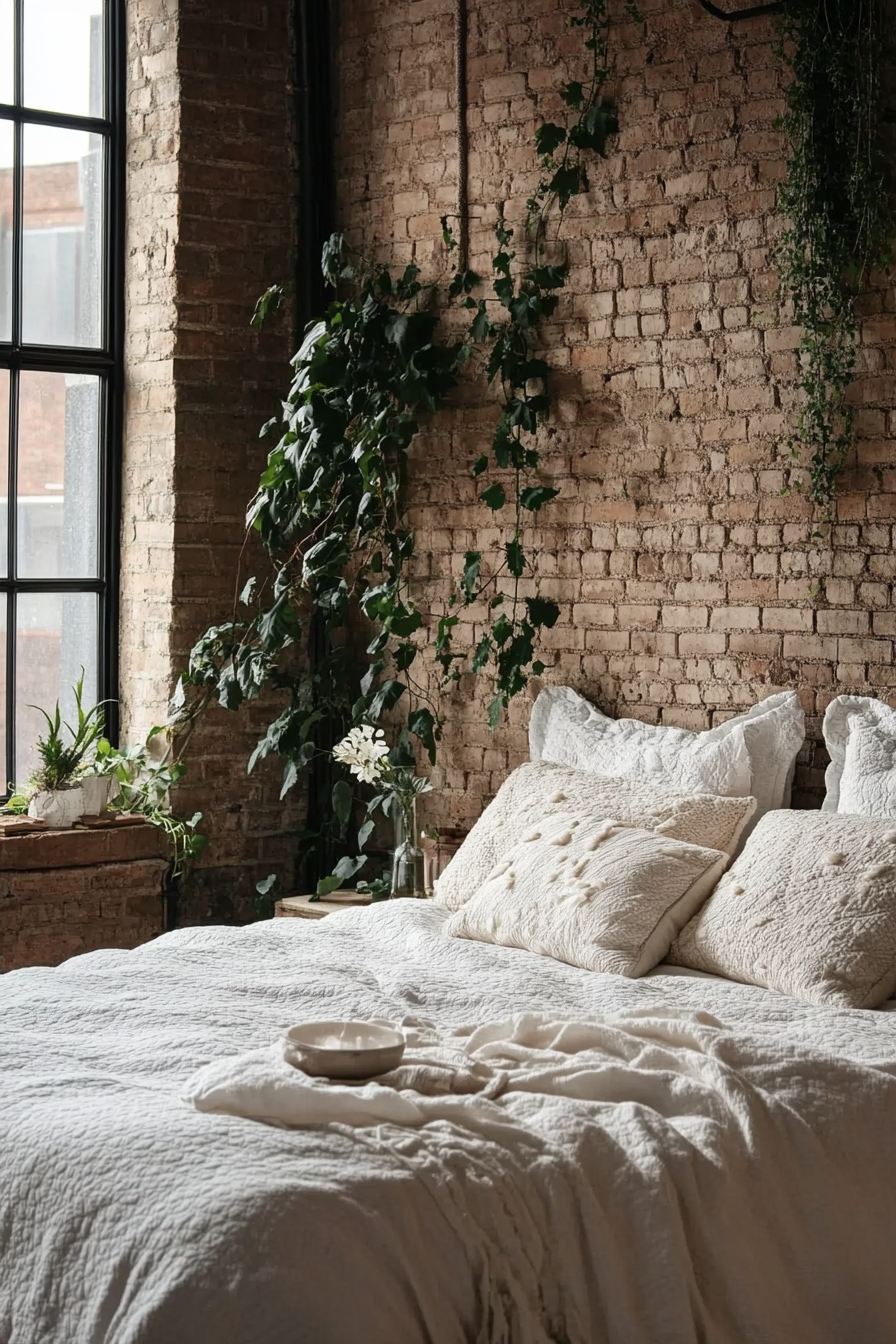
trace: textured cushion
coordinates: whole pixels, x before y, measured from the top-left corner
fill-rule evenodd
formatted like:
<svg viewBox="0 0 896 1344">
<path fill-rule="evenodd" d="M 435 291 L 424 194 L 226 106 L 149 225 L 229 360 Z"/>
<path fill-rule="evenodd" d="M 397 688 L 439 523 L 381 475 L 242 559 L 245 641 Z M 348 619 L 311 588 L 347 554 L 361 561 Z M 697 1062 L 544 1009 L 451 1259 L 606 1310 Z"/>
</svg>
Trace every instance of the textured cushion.
<svg viewBox="0 0 896 1344">
<path fill-rule="evenodd" d="M 473 897 L 449 921 L 445 930 L 451 935 L 525 949 L 595 971 L 636 978 L 652 968 L 665 956 L 674 937 L 707 896 L 729 861 L 729 855 L 678 841 L 615 821 L 562 813 L 538 823 L 502 859 Z"/>
<path fill-rule="evenodd" d="M 872 1008 L 887 999 L 896 987 L 896 829 L 892 822 L 818 812 L 776 811 L 762 818 L 741 854 L 699 914 L 685 927 L 670 953 L 669 962 L 775 990 L 809 1002 L 834 1007 Z"/>
<path fill-rule="evenodd" d="M 699 733 L 677 728 L 648 725 L 632 719 L 611 720 L 569 687 L 548 687 L 542 691 L 534 705 L 529 728 L 530 752 L 533 761 L 553 761 L 600 775 L 657 781 L 682 793 L 706 792 L 725 796 L 756 796 L 757 816 L 770 809 L 788 805 L 794 762 L 805 736 L 804 714 L 795 691 L 777 694 L 713 729 Z"/>
<path fill-rule="evenodd" d="M 878 700 L 867 697 L 839 696 L 826 709 L 823 728 L 826 745 L 831 759 L 825 775 L 826 793 L 823 810 L 871 817 L 896 818 L 896 712 Z"/>
<path fill-rule="evenodd" d="M 704 794 L 689 796 L 637 781 L 604 779 L 589 773 L 547 763 L 529 763 L 512 772 L 435 884 L 434 901 L 450 910 L 458 909 L 475 893 L 499 859 L 538 821 L 558 813 L 573 812 L 600 818 L 611 816 L 649 830 L 660 829 L 664 835 L 729 853 L 735 851 L 743 828 L 753 815 L 756 802 L 751 798 L 725 798 Z"/>
</svg>

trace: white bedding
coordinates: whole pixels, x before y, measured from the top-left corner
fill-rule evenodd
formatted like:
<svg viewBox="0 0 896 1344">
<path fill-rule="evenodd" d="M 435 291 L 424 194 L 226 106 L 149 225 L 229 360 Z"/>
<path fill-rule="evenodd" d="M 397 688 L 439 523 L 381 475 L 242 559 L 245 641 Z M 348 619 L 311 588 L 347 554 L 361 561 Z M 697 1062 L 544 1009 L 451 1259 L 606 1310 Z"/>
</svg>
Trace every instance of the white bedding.
<svg viewBox="0 0 896 1344">
<path fill-rule="evenodd" d="M 889 1013 L 827 1010 L 730 982 L 658 973 L 636 982 L 587 972 L 522 951 L 444 937 L 441 910 L 400 901 L 310 922 L 279 919 L 247 929 L 182 930 L 132 952 L 95 952 L 55 968 L 15 972 L 0 978 L 0 1344 L 490 1344 L 892 1344 L 896 1331 L 892 1273 L 896 1199 L 896 1017 Z M 193 1071 L 212 1059 L 266 1045 L 291 1021 L 338 1016 L 429 1019 L 443 1028 L 497 1021 L 525 1011 L 586 1023 L 612 1014 L 588 1070 L 601 1070 L 602 1100 L 511 1091 L 498 1101 L 507 1133 L 498 1137 L 440 1120 L 417 1127 L 276 1129 L 246 1119 L 191 1111 L 177 1096 Z M 681 1020 L 673 1030 L 638 1034 L 644 1008 Z M 698 1011 L 723 1023 L 679 1023 Z"/>
</svg>

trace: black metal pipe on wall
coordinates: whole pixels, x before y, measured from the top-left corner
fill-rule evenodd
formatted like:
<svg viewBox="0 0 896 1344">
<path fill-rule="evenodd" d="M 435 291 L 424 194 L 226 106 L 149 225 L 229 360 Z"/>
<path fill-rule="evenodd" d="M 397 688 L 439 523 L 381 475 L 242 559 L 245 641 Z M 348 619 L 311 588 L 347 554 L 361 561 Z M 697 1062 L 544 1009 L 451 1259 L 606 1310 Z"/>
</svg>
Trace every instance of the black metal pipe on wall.
<svg viewBox="0 0 896 1344">
<path fill-rule="evenodd" d="M 308 323 L 323 312 L 330 298 L 320 270 L 323 245 L 335 229 L 333 55 L 331 0 L 296 0 L 295 21 L 296 49 L 296 140 L 298 176 L 298 234 L 295 275 L 296 304 L 295 317 L 299 335 Z M 329 752 L 334 744 L 334 725 L 325 720 L 318 726 L 317 745 L 327 754 L 316 756 L 310 772 L 307 819 L 309 831 L 320 833 L 334 777 Z M 306 890 L 314 891 L 317 881 L 331 871 L 337 857 L 332 844 L 323 840 L 302 858 L 300 879 Z M 319 612 L 311 621 L 308 656 L 312 666 L 325 667 L 330 649 L 329 633 Z"/>
<path fill-rule="evenodd" d="M 330 0 L 296 0 L 295 24 L 296 44 L 296 142 L 299 185 L 298 220 L 298 241 L 296 263 L 296 318 L 299 331 L 326 306 L 328 300 L 321 272 L 321 256 L 323 245 L 334 229 L 332 26 Z"/>
</svg>

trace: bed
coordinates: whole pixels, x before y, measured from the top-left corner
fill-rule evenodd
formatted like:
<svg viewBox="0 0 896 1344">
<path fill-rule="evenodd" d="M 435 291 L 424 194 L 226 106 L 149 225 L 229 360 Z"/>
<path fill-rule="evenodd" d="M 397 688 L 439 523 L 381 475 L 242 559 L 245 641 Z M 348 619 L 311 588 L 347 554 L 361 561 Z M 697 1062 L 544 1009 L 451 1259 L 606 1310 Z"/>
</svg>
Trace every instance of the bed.
<svg viewBox="0 0 896 1344">
<path fill-rule="evenodd" d="M 16 971 L 0 978 L 0 1335 L 1 1344 L 517 1344 L 892 1344 L 896 1331 L 892 1269 L 896 1198 L 896 1012 L 822 1009 L 761 989 L 662 967 L 639 981 L 588 972 L 528 952 L 444 936 L 445 913 L 426 902 L 397 901 L 335 914 L 320 922 L 277 920 L 248 927 L 178 930 L 131 952 L 101 950 L 50 969 Z M 430 1021 L 444 1028 L 507 1019 L 525 1012 L 613 1025 L 600 1065 L 601 1100 L 521 1093 L 503 1101 L 504 1134 L 441 1121 L 419 1127 L 280 1129 L 234 1116 L 200 1114 L 179 1098 L 186 1078 L 210 1060 L 264 1045 L 297 1019 L 342 1016 Z"/>
</svg>

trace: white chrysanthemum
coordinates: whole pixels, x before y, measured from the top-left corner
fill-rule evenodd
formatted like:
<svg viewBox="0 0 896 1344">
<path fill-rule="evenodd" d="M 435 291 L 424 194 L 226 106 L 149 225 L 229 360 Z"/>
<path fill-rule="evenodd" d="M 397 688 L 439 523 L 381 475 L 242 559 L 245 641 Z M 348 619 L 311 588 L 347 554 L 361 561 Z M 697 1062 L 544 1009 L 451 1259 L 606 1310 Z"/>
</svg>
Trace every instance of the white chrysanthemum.
<svg viewBox="0 0 896 1344">
<path fill-rule="evenodd" d="M 383 771 L 382 763 L 389 753 L 389 746 L 382 740 L 384 733 L 382 729 L 375 729 L 369 725 L 362 725 L 351 729 L 347 735 L 333 750 L 333 755 L 336 760 L 346 765 L 355 776 L 367 783 L 375 783 L 382 777 Z"/>
</svg>

